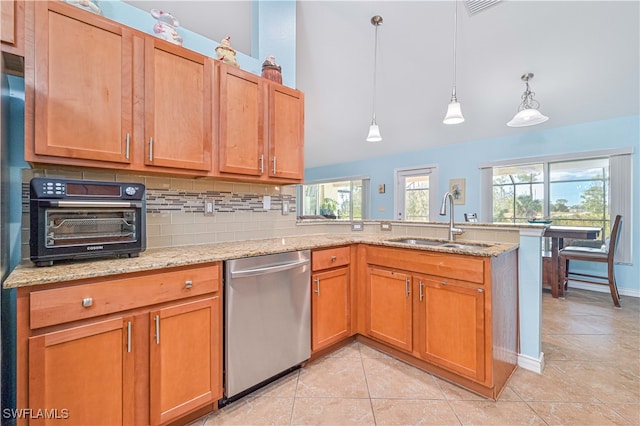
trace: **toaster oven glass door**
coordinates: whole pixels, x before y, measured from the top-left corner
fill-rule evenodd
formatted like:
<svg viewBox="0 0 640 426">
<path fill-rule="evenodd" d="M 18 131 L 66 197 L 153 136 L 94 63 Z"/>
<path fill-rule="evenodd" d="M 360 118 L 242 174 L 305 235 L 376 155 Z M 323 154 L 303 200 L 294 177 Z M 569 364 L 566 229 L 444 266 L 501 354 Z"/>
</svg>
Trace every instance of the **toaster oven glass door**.
<svg viewBox="0 0 640 426">
<path fill-rule="evenodd" d="M 76 210 L 61 208 L 46 208 L 45 213 L 45 248 L 81 246 L 100 244 L 136 243 L 139 235 L 136 228 L 140 226 L 136 208 L 95 208 L 84 210 Z"/>
</svg>

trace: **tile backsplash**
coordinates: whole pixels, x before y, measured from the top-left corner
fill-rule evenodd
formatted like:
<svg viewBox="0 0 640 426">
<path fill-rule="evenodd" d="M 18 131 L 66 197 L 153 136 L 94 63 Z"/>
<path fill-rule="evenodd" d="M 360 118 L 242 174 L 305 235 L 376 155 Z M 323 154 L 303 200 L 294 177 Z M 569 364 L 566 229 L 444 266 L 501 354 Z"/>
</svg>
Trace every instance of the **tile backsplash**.
<svg viewBox="0 0 640 426">
<path fill-rule="evenodd" d="M 156 177 L 89 171 L 76 171 L 49 169 L 24 169 L 22 181 L 22 259 L 29 259 L 29 183 L 32 177 L 52 177 L 108 181 L 137 182 L 145 184 L 146 188 L 147 226 L 147 249 L 227 241 L 266 238 L 294 235 L 300 232 L 296 229 L 296 185 L 255 184 L 183 178 Z M 204 199 L 213 199 L 215 207 L 213 216 L 204 216 Z M 282 214 L 282 202 L 288 203 L 289 214 Z M 265 196 L 270 196 L 270 204 L 268 209 L 263 209 Z"/>
</svg>

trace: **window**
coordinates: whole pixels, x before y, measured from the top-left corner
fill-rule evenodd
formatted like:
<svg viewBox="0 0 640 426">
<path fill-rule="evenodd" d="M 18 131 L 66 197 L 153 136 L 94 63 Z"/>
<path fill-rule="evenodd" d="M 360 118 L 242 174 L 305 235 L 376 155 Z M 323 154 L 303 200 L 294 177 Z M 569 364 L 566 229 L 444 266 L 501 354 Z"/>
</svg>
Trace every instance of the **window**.
<svg viewBox="0 0 640 426">
<path fill-rule="evenodd" d="M 580 154 L 573 154 L 554 157 L 540 157 L 523 161 L 507 161 L 481 165 L 483 200 L 481 218 L 490 218 L 494 222 L 524 223 L 533 218 L 551 219 L 554 225 L 595 226 L 603 228 L 602 239 L 610 235 L 610 219 L 619 213 L 623 218 L 623 231 L 620 236 L 617 262 L 631 264 L 632 235 L 631 204 L 632 185 L 631 148 L 623 148 Z"/>
<path fill-rule="evenodd" d="M 546 218 L 553 220 L 554 225 L 597 226 L 605 230 L 604 235 L 608 235 L 609 219 L 608 197 L 609 187 L 609 158 L 599 158 L 573 161 L 551 162 L 514 166 L 493 167 L 493 222 L 526 223 L 528 220 Z"/>
<path fill-rule="evenodd" d="M 300 218 L 321 217 L 332 219 L 353 220 L 362 220 L 368 217 L 368 211 L 367 207 L 369 196 L 369 178 L 361 178 L 357 179 L 344 180 L 305 184 L 298 187 L 298 200 L 300 200 Z"/>
<path fill-rule="evenodd" d="M 429 190 L 432 188 L 437 188 L 437 167 L 433 166 L 408 169 L 398 169 L 395 171 L 396 187 L 396 195 L 395 206 L 396 212 L 395 216 L 398 220 L 417 221 L 425 222 L 435 215 L 430 210 L 437 205 L 437 201 L 433 198 L 438 196 L 435 191 Z"/>
</svg>

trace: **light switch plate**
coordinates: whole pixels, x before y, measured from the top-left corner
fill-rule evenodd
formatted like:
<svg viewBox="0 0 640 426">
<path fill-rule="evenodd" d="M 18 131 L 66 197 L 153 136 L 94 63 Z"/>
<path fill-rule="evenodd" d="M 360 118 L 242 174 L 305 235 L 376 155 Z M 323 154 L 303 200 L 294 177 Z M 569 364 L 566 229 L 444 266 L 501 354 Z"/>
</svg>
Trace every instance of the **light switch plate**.
<svg viewBox="0 0 640 426">
<path fill-rule="evenodd" d="M 289 213 L 289 202 L 287 201 L 283 201 L 282 204 L 282 215 L 288 215 Z"/>
<path fill-rule="evenodd" d="M 215 213 L 215 204 L 214 199 L 207 198 L 204 202 L 204 215 L 207 216 L 213 216 Z"/>
<path fill-rule="evenodd" d="M 392 224 L 389 222 L 381 222 L 380 225 L 380 230 L 383 231 L 391 231 L 392 229 Z"/>
<path fill-rule="evenodd" d="M 352 226 L 352 231 L 363 231 L 364 226 L 362 222 L 352 222 L 351 228 Z"/>
</svg>

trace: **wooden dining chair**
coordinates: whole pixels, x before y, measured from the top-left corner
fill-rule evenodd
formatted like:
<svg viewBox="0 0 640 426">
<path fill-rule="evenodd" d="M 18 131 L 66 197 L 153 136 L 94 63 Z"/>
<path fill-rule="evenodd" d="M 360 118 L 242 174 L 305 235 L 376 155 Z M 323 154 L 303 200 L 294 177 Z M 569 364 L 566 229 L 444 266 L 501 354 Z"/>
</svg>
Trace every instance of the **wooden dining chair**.
<svg viewBox="0 0 640 426">
<path fill-rule="evenodd" d="M 579 246 L 568 246 L 559 251 L 560 267 L 560 273 L 562 278 L 561 285 L 566 287 L 569 279 L 576 281 L 586 282 L 594 284 L 604 285 L 608 285 L 615 306 L 620 308 L 620 296 L 617 287 L 614 270 L 614 258 L 622 223 L 622 215 L 616 215 L 609 239 L 609 245 L 605 244 L 603 248 L 598 248 Z M 577 260 L 591 262 L 607 263 L 607 276 L 573 272 L 569 270 L 569 264 L 570 260 Z"/>
</svg>

